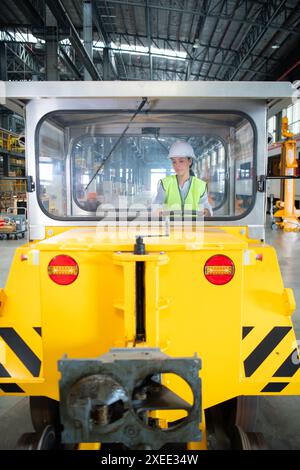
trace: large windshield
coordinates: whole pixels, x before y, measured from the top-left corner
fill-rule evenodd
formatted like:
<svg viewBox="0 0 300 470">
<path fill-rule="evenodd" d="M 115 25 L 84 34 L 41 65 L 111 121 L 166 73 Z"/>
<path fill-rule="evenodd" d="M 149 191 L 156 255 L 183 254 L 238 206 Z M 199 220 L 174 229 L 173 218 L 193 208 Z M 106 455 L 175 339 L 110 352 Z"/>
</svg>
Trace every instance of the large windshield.
<svg viewBox="0 0 300 470">
<path fill-rule="evenodd" d="M 40 125 L 38 139 L 38 197 L 43 209 L 54 218 L 97 218 L 106 207 L 113 207 L 118 211 L 134 211 L 136 207 L 151 211 L 161 185 L 165 191 L 164 181 L 171 175 L 178 179 L 177 171 L 168 156 L 172 144 L 179 140 L 191 145 L 195 155 L 191 162 L 192 174 L 206 184 L 205 199 L 211 210 L 206 216 L 213 218 L 241 217 L 249 211 L 254 199 L 255 156 L 254 131 L 246 117 L 236 113 L 149 113 L 138 115 L 124 136 L 119 138 L 131 117 L 129 113 L 116 114 L 87 112 L 52 112 Z M 188 197 L 189 188 L 183 196 Z"/>
</svg>

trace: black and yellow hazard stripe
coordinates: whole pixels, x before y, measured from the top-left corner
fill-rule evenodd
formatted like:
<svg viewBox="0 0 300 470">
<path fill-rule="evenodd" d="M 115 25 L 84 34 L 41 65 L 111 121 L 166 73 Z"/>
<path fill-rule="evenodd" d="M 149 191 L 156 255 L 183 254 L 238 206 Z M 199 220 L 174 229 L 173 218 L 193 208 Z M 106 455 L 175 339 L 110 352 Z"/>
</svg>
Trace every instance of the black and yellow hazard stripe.
<svg viewBox="0 0 300 470">
<path fill-rule="evenodd" d="M 0 383 L 0 389 L 5 393 L 24 393 L 24 391 L 20 386 L 15 383 Z"/>
<path fill-rule="evenodd" d="M 261 391 L 261 392 L 268 393 L 278 393 L 282 391 L 288 384 L 289 386 L 289 382 L 269 382 Z"/>
<path fill-rule="evenodd" d="M 32 375 L 34 377 L 39 377 L 40 372 L 41 368 L 41 361 L 39 358 L 26 343 L 15 330 L 14 328 L 10 327 L 2 327 L 0 330 L 0 335 L 9 348 L 10 348 L 19 359 Z M 2 372 L 5 373 L 3 370 L 3 365 L 2 368 Z"/>
<path fill-rule="evenodd" d="M 290 354 L 276 371 L 273 375 L 273 377 L 291 377 L 296 373 L 300 366 L 299 362 L 299 358 L 298 354 L 297 349 L 294 349 L 292 353 Z"/>
<path fill-rule="evenodd" d="M 9 373 L 1 363 L 0 364 L 0 377 L 4 378 L 11 377 L 11 375 Z"/>
<path fill-rule="evenodd" d="M 24 391 L 20 386 L 15 383 L 1 383 L 1 380 L 0 382 L 0 390 L 1 390 L 5 393 L 24 393 Z M 0 381 L 2 377 L 3 378 L 7 378 L 11 377 L 11 376 L 4 366 L 1 363 L 0 366 Z"/>
<path fill-rule="evenodd" d="M 245 376 L 250 377 L 260 366 L 274 350 L 293 327 L 274 327 L 262 340 L 248 356 L 244 361 Z M 273 374 L 272 377 L 277 378 L 287 378 L 294 376 L 300 367 L 300 362 L 297 347 L 286 358 Z M 280 382 L 274 382 L 270 381 L 262 388 L 261 393 L 280 393 L 289 385 L 290 381 Z M 253 330 L 254 326 L 244 326 L 242 332 L 242 340 Z"/>
<path fill-rule="evenodd" d="M 246 326 L 242 328 L 242 339 L 243 339 L 252 331 L 254 327 L 252 326 Z"/>
<path fill-rule="evenodd" d="M 245 376 L 250 377 L 259 367 L 273 351 L 282 340 L 288 333 L 293 327 L 274 327 L 263 339 L 249 355 L 244 361 Z"/>
</svg>

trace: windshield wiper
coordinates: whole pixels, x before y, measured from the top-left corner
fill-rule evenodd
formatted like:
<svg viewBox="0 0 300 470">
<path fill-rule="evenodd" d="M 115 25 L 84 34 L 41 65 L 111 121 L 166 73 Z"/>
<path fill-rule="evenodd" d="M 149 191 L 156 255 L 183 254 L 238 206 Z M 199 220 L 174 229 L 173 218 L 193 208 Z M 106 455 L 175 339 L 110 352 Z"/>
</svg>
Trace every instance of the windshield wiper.
<svg viewBox="0 0 300 470">
<path fill-rule="evenodd" d="M 101 163 L 89 182 L 85 188 L 85 192 L 86 191 L 99 172 L 103 167 L 105 163 L 110 157 L 113 152 L 119 143 L 126 133 L 131 123 L 137 115 L 142 109 L 147 101 L 147 97 L 142 97 L 142 101 L 137 109 L 131 118 L 126 127 L 115 143 L 106 157 L 104 157 Z"/>
</svg>

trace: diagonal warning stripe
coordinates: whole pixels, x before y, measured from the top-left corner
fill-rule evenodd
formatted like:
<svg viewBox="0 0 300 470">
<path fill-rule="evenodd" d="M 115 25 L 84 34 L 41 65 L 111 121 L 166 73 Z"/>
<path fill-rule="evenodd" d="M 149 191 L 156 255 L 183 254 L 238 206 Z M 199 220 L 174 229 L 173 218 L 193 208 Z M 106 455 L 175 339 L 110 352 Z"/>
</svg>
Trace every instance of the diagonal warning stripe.
<svg viewBox="0 0 300 470">
<path fill-rule="evenodd" d="M 275 383 L 269 382 L 261 391 L 261 392 L 278 393 L 282 391 L 288 384 L 289 386 L 289 382 L 273 382 Z"/>
<path fill-rule="evenodd" d="M 24 393 L 24 391 L 21 387 L 14 383 L 8 383 L 6 384 L 0 383 L 0 390 L 1 388 L 4 393 Z"/>
<path fill-rule="evenodd" d="M 287 358 L 277 370 L 273 375 L 273 377 L 291 377 L 296 373 L 299 368 L 300 367 L 298 354 L 297 349 L 294 349 L 294 350 Z"/>
<path fill-rule="evenodd" d="M 42 328 L 40 327 L 33 327 L 34 330 L 41 336 L 42 336 Z"/>
<path fill-rule="evenodd" d="M 4 366 L 1 363 L 0 365 L 0 377 L 11 377 L 11 376 Z"/>
<path fill-rule="evenodd" d="M 245 360 L 244 362 L 245 372 L 245 377 L 250 377 L 258 368 L 287 334 L 291 329 L 293 327 L 274 327 Z"/>
<path fill-rule="evenodd" d="M 243 339 L 251 332 L 254 327 L 252 326 L 246 326 L 242 328 L 242 339 Z"/>
<path fill-rule="evenodd" d="M 30 372 L 34 377 L 38 377 L 40 372 L 41 364 L 40 360 L 13 328 L 9 327 L 0 328 L 0 335 L 6 343 L 17 356 L 24 365 Z"/>
</svg>

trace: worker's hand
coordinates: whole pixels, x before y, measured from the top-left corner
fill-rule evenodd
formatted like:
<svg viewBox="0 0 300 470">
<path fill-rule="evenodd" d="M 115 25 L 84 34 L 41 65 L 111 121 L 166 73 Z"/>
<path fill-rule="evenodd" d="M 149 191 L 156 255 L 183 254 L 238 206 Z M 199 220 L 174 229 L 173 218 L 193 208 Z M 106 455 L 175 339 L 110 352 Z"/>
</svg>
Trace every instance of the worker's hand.
<svg viewBox="0 0 300 470">
<path fill-rule="evenodd" d="M 203 213 L 204 215 L 204 217 L 209 217 L 210 215 L 210 213 L 208 209 L 206 208 L 205 208 Z"/>
</svg>

